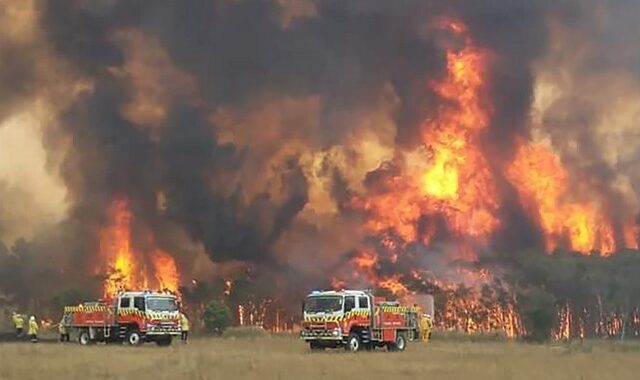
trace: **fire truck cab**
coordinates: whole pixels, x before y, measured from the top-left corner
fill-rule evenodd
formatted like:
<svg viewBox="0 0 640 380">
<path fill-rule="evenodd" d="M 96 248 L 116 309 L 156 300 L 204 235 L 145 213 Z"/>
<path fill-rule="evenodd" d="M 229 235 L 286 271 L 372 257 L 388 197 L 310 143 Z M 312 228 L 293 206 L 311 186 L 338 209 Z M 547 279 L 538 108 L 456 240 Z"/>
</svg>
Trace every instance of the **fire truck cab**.
<svg viewBox="0 0 640 380">
<path fill-rule="evenodd" d="M 391 351 L 403 351 L 408 341 L 417 340 L 420 336 L 418 319 L 420 312 L 416 307 L 405 307 L 396 302 L 390 302 L 375 296 L 369 290 L 342 290 L 340 291 L 314 291 L 307 296 L 302 307 L 303 320 L 301 326 L 301 339 L 308 342 L 312 351 L 343 347 L 347 350 L 355 352 L 364 349 L 373 349 L 377 347 L 385 347 Z"/>
<path fill-rule="evenodd" d="M 112 299 L 107 299 L 94 302 L 86 302 L 77 306 L 68 306 L 64 308 L 63 322 L 67 329 L 77 331 L 79 344 L 86 345 L 96 342 L 125 342 L 131 345 L 137 345 L 144 342 L 154 342 L 162 346 L 171 345 L 172 337 L 181 334 L 180 316 L 177 299 L 175 295 L 164 293 L 145 291 L 130 292 L 122 292 Z"/>
</svg>

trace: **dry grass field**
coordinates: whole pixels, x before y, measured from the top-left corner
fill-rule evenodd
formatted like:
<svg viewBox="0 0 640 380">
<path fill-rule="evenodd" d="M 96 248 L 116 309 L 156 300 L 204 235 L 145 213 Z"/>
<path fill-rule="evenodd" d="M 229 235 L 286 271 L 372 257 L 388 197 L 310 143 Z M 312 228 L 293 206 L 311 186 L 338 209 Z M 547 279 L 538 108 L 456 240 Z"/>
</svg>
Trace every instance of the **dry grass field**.
<svg viewBox="0 0 640 380">
<path fill-rule="evenodd" d="M 352 354 L 341 351 L 330 351 L 312 354 L 303 343 L 292 337 L 279 337 L 250 338 L 207 338 L 193 339 L 188 345 L 176 344 L 166 349 L 150 344 L 140 347 L 127 347 L 119 345 L 81 347 L 74 343 L 64 345 L 57 343 L 0 343 L 0 379 L 63 379 L 67 380 L 114 379 L 158 380 L 163 379 L 258 379 L 262 380 L 279 379 L 440 379 L 520 379 L 593 379 L 639 379 L 640 346 L 634 343 L 618 344 L 607 342 L 590 342 L 568 345 L 532 345 L 510 342 L 467 342 L 451 340 L 437 340 L 427 345 L 414 343 L 404 353 L 388 353 L 384 351 Z"/>
</svg>

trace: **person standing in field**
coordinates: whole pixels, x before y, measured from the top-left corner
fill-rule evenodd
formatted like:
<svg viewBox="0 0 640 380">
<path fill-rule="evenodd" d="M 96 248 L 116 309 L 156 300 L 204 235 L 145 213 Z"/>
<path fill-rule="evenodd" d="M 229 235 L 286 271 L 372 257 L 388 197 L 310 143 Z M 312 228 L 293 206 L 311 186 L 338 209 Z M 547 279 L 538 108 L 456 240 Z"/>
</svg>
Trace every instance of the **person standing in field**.
<svg viewBox="0 0 640 380">
<path fill-rule="evenodd" d="M 23 333 L 24 325 L 24 320 L 23 316 L 14 311 L 12 314 L 12 320 L 14 324 L 16 333 L 16 335 L 18 338 L 22 337 Z"/>
<path fill-rule="evenodd" d="M 69 333 L 64 324 L 64 317 L 60 322 L 58 326 L 59 333 L 60 335 L 60 342 L 68 342 L 70 341 L 70 337 Z"/>
<path fill-rule="evenodd" d="M 29 319 L 28 330 L 28 335 L 32 343 L 36 343 L 38 340 L 37 335 L 39 327 L 36 320 L 35 316 L 32 315 Z"/>
<path fill-rule="evenodd" d="M 422 341 L 426 342 L 430 339 L 432 327 L 433 327 L 433 324 L 431 316 L 425 313 L 426 314 L 423 314 L 420 321 L 420 325 L 421 337 Z"/>
<path fill-rule="evenodd" d="M 180 312 L 181 320 L 181 339 L 183 343 L 186 343 L 188 339 L 189 327 L 189 321 L 187 317 L 184 313 Z"/>
</svg>

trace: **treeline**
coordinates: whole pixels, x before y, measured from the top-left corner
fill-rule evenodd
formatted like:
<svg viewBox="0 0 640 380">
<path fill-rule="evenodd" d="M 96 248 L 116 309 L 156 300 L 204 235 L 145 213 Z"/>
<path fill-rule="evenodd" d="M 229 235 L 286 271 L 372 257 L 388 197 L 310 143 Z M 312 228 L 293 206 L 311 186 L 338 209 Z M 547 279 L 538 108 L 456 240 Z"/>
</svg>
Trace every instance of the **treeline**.
<svg viewBox="0 0 640 380">
<path fill-rule="evenodd" d="M 31 314 L 44 318 L 55 318 L 59 317 L 65 305 L 73 305 L 83 301 L 96 299 L 100 295 L 101 285 L 105 277 L 91 273 L 89 269 L 80 263 L 67 263 L 57 258 L 56 252 L 49 252 L 31 242 L 19 238 L 10 248 L 0 241 L 0 317 L 3 312 L 8 315 L 12 311 Z"/>
<path fill-rule="evenodd" d="M 582 337 L 617 337 L 622 338 L 640 335 L 640 322 L 637 308 L 640 304 L 640 252 L 636 250 L 626 250 L 607 257 L 598 254 L 586 255 L 558 250 L 548 255 L 532 249 L 501 257 L 503 264 L 507 270 L 504 279 L 514 293 L 514 298 L 525 325 L 528 338 L 535 340 L 544 340 L 554 337 L 558 339 Z"/>
</svg>

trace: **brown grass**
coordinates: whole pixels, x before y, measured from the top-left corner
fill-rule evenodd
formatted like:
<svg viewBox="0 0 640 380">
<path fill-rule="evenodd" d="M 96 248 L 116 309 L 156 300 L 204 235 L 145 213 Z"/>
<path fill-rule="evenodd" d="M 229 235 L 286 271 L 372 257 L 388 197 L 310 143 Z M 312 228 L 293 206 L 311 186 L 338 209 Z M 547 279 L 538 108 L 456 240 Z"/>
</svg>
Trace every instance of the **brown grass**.
<svg viewBox="0 0 640 380">
<path fill-rule="evenodd" d="M 82 347 L 76 344 L 39 343 L 0 343 L 0 379 L 63 379 L 67 380 L 110 379 L 185 379 L 365 379 L 369 380 L 388 379 L 546 379 L 637 379 L 640 346 L 634 343 L 621 345 L 605 342 L 592 342 L 568 345 L 532 345 L 510 342 L 467 342 L 438 340 L 426 345 L 414 343 L 403 353 L 380 352 L 351 354 L 339 351 L 311 354 L 305 344 L 292 337 L 267 337 L 253 338 L 207 338 L 193 339 L 188 345 L 176 344 L 168 348 L 160 348 L 150 344 L 142 347 L 127 347 L 118 345 Z"/>
</svg>

